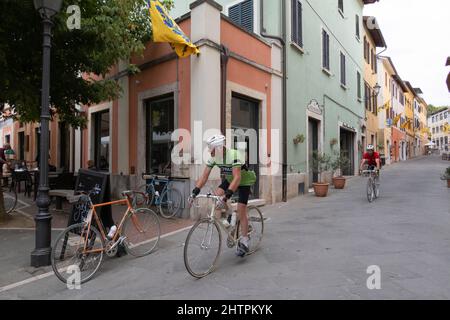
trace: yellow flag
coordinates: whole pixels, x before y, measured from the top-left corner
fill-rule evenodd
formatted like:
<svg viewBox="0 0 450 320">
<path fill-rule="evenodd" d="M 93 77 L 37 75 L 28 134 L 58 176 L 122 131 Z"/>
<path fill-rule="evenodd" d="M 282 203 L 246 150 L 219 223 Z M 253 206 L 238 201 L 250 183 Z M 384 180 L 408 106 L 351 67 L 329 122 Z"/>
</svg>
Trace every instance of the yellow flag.
<svg viewBox="0 0 450 320">
<path fill-rule="evenodd" d="M 386 103 L 378 108 L 378 111 L 386 109 L 390 109 L 390 101 L 387 101 Z"/>
<path fill-rule="evenodd" d="M 443 129 L 444 133 L 446 133 L 450 131 L 450 125 L 447 123 L 445 124 Z"/>
<path fill-rule="evenodd" d="M 149 8 L 153 31 L 153 42 L 166 42 L 170 44 L 179 57 L 186 57 L 192 54 L 199 54 L 199 50 L 183 32 L 175 22 L 168 14 L 166 10 L 159 1 L 147 0 Z"/>
</svg>

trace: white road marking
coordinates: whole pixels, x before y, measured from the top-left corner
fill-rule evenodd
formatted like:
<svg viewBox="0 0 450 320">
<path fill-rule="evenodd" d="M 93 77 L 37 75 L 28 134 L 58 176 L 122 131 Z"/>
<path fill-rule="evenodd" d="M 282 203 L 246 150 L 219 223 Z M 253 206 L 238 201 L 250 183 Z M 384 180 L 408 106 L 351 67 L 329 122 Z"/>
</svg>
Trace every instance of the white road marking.
<svg viewBox="0 0 450 320">
<path fill-rule="evenodd" d="M 17 282 L 6 286 L 0 287 L 0 293 L 7 291 L 12 289 L 29 283 L 34 282 L 41 279 L 46 278 L 54 274 L 54 272 L 52 271 L 50 272 L 49 272 L 36 276 Z"/>
</svg>

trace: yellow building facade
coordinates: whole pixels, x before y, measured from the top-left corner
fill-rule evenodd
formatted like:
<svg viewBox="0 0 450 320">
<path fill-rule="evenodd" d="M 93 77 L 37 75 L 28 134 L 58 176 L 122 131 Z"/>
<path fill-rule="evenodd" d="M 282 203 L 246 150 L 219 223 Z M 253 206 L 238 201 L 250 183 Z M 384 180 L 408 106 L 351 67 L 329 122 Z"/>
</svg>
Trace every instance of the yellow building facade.
<svg viewBox="0 0 450 320">
<path fill-rule="evenodd" d="M 369 143 L 375 146 L 376 150 L 383 154 L 385 146 L 383 144 L 379 144 L 379 123 L 378 114 L 379 110 L 378 97 L 381 90 L 381 84 L 378 83 L 378 69 L 377 48 L 386 48 L 386 43 L 380 29 L 378 28 L 374 28 L 374 26 L 378 26 L 375 17 L 366 16 L 363 18 L 364 24 L 364 35 L 363 39 L 364 51 L 364 74 L 365 112 L 366 116 L 365 121 L 365 130 L 363 133 L 363 143 L 364 149 Z"/>
<path fill-rule="evenodd" d="M 406 134 L 406 141 L 407 145 L 406 150 L 406 155 L 407 159 L 411 159 L 411 158 L 415 157 L 415 144 L 414 121 L 414 101 L 416 94 L 413 88 L 409 82 L 405 81 L 406 86 L 408 91 L 405 94 L 405 116 L 402 122 L 401 128 L 405 130 Z"/>
<path fill-rule="evenodd" d="M 394 114 L 393 110 L 394 106 L 395 98 L 392 92 L 392 84 L 393 78 L 397 73 L 397 72 L 390 57 L 383 56 L 378 56 L 378 82 L 381 88 L 378 97 L 378 140 L 377 144 L 380 152 L 384 154 L 385 158 L 386 164 L 390 164 L 395 161 L 393 151 L 392 128 L 391 128 L 393 121 Z"/>
</svg>

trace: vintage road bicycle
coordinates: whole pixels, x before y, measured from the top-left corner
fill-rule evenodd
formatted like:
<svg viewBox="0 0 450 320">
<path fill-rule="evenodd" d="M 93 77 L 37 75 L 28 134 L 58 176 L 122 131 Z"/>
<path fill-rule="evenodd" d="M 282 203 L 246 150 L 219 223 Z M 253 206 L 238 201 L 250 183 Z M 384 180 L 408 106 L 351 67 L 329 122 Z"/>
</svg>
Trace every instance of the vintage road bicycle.
<svg viewBox="0 0 450 320">
<path fill-rule="evenodd" d="M 171 177 L 167 177 L 152 175 L 147 175 L 143 174 L 143 179 L 149 180 L 149 182 L 140 186 L 137 190 L 140 194 L 135 197 L 134 207 L 150 207 L 155 206 L 163 218 L 172 218 L 177 214 L 180 208 L 182 200 L 182 196 L 179 190 L 175 189 L 173 186 L 173 181 Z M 163 185 L 161 191 L 157 191 L 159 185 Z"/>
<path fill-rule="evenodd" d="M 184 247 L 184 262 L 187 270 L 194 278 L 202 278 L 214 271 L 217 265 L 221 251 L 222 239 L 222 230 L 227 236 L 227 244 L 228 248 L 234 248 L 237 244 L 240 238 L 240 222 L 237 218 L 235 226 L 226 227 L 220 218 L 216 217 L 216 210 L 218 202 L 222 201 L 221 197 L 208 193 L 209 194 L 196 196 L 195 199 L 190 198 L 188 201 L 198 208 L 202 207 L 198 203 L 199 199 L 205 199 L 212 200 L 206 202 L 210 204 L 208 216 L 197 221 L 190 230 L 187 236 Z M 249 235 L 250 240 L 248 256 L 258 250 L 264 233 L 264 218 L 260 209 L 254 206 L 248 206 Z"/>
<path fill-rule="evenodd" d="M 91 197 L 101 192 L 100 188 L 96 187 L 89 192 L 81 195 L 88 204 L 88 211 L 83 217 L 83 222 L 68 227 L 58 236 L 52 249 L 51 258 L 52 267 L 57 277 L 62 281 L 66 283 L 75 270 L 80 274 L 80 284 L 90 280 L 98 270 L 103 260 L 104 254 L 113 258 L 117 253 L 120 244 L 122 244 L 127 252 L 136 257 L 141 257 L 149 254 L 156 248 L 160 239 L 160 223 L 157 214 L 149 208 L 133 208 L 132 204 L 134 191 L 125 191 L 121 194 L 125 197 L 120 200 L 97 204 L 92 203 Z M 111 205 L 125 205 L 126 209 L 114 235 L 109 239 L 107 233 L 97 212 L 99 208 Z"/>
</svg>

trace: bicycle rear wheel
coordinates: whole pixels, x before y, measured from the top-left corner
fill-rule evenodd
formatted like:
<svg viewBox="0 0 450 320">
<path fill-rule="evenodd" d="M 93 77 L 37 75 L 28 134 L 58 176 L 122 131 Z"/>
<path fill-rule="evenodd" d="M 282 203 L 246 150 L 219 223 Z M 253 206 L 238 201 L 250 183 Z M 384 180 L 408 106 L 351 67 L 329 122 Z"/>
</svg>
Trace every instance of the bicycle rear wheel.
<svg viewBox="0 0 450 320">
<path fill-rule="evenodd" d="M 146 208 L 139 208 L 127 216 L 122 229 L 122 234 L 125 238 L 124 242 L 126 251 L 132 255 L 138 257 L 144 256 L 152 252 L 157 245 L 160 239 L 160 225 L 159 218 L 153 210 Z"/>
<path fill-rule="evenodd" d="M 165 218 L 170 218 L 174 217 L 177 213 L 180 207 L 182 199 L 181 192 L 176 189 L 172 188 L 170 189 L 166 189 L 161 195 L 159 207 L 161 215 Z"/>
<path fill-rule="evenodd" d="M 9 187 L 2 187 L 3 192 L 3 196 L 4 208 L 6 213 L 9 214 L 13 212 L 17 204 L 17 194 L 15 190 L 14 189 L 10 190 Z"/>
<path fill-rule="evenodd" d="M 222 239 L 222 235 L 220 231 L 220 228 L 217 222 L 208 218 L 200 220 L 192 227 L 187 236 L 184 248 L 184 262 L 187 270 L 194 278 L 201 278 L 206 276 L 212 272 L 215 268 L 220 254 Z"/>
<path fill-rule="evenodd" d="M 257 251 L 261 243 L 264 231 L 264 219 L 262 213 L 259 208 L 255 207 L 249 207 L 247 215 L 248 215 L 248 219 L 249 231 L 248 235 L 249 239 L 249 251 L 247 255 L 249 255 Z M 237 225 L 238 231 L 238 236 L 240 233 L 240 220 Z"/>
<path fill-rule="evenodd" d="M 78 223 L 67 228 L 58 236 L 52 249 L 51 258 L 52 267 L 55 274 L 61 281 L 67 284 L 70 277 L 72 277 L 73 272 L 79 272 L 79 277 L 80 283 L 83 283 L 91 279 L 100 266 L 103 258 L 104 247 L 104 241 L 98 229 L 91 225 L 89 233 L 86 223 Z M 86 245 L 86 251 L 84 248 Z"/>
<path fill-rule="evenodd" d="M 372 178 L 369 178 L 367 182 L 367 198 L 370 204 L 372 201 L 373 203 L 374 197 L 373 183 Z"/>
</svg>

